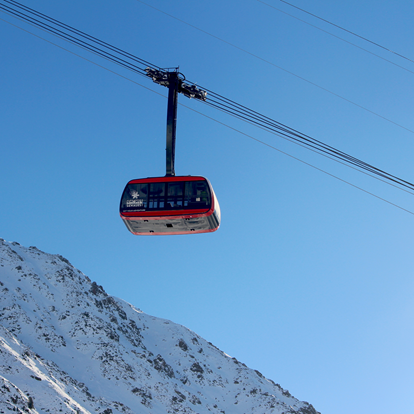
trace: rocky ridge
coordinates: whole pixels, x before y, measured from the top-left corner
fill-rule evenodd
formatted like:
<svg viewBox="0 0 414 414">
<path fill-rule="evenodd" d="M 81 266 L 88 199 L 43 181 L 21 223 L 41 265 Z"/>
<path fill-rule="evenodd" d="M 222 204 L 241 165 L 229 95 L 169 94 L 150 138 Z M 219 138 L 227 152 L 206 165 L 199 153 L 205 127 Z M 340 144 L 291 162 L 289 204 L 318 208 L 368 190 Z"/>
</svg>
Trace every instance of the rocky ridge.
<svg viewBox="0 0 414 414">
<path fill-rule="evenodd" d="M 0 239 L 0 413 L 14 412 L 25 413 L 65 413 L 136 414 L 195 413 L 318 414 L 311 404 L 297 400 L 277 384 L 223 352 L 190 330 L 173 322 L 148 315 L 123 300 L 108 295 L 104 289 L 72 266 L 68 260 L 59 255 L 47 254 L 32 246 L 28 248 Z"/>
</svg>

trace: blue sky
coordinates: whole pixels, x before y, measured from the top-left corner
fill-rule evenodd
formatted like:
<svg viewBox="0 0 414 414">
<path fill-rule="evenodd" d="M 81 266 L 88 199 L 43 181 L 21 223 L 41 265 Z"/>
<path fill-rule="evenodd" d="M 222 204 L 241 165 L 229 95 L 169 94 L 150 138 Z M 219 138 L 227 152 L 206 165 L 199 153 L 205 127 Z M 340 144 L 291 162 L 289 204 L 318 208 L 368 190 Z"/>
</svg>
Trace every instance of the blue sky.
<svg viewBox="0 0 414 414">
<path fill-rule="evenodd" d="M 148 313 L 180 323 L 282 386 L 323 413 L 412 412 L 414 323 L 412 244 L 414 203 L 411 195 L 384 184 L 210 108 L 205 104 L 179 96 L 177 131 L 176 174 L 204 175 L 211 181 L 221 205 L 223 225 L 213 234 L 167 237 L 135 237 L 128 232 L 118 215 L 119 198 L 129 179 L 165 175 L 166 88 L 0 13 L 1 56 L 0 75 L 1 198 L 0 237 L 64 256 L 110 294 L 126 300 Z M 24 4 L 161 67 L 180 67 L 180 71 L 190 80 L 406 180 L 413 182 L 414 121 L 413 111 L 414 63 L 348 34 L 279 1 L 206 2 L 147 0 L 158 11 L 137 0 L 70 2 L 24 0 Z M 413 6 L 407 1 L 358 1 L 338 2 L 296 0 L 293 4 L 414 60 Z M 410 70 L 403 69 L 299 21 L 282 11 L 322 28 Z M 316 169 L 258 143 L 233 129 L 242 131 L 318 168 Z M 9 24 L 17 25 L 74 53 L 69 52 Z M 369 192 L 411 212 L 380 200 Z"/>
</svg>

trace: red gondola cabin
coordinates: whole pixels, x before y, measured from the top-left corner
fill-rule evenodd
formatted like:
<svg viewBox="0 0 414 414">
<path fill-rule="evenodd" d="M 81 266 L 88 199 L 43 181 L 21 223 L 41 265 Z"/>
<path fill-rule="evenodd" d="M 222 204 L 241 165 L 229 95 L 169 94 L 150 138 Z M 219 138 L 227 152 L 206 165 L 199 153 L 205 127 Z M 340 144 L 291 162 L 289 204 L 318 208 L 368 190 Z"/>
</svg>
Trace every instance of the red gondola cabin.
<svg viewBox="0 0 414 414">
<path fill-rule="evenodd" d="M 221 217 L 219 204 L 210 183 L 206 178 L 199 176 L 166 176 L 132 180 L 126 185 L 120 202 L 120 215 L 129 231 L 136 235 L 159 235 L 203 233 L 216 231 L 220 224 Z"/>
</svg>

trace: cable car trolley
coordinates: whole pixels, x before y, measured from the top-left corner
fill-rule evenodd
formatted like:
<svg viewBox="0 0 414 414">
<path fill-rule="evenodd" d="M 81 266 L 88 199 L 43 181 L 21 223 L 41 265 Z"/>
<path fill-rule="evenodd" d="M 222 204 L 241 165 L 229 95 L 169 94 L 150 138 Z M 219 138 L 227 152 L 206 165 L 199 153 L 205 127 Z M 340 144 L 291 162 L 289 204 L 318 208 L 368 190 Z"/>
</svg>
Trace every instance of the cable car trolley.
<svg viewBox="0 0 414 414">
<path fill-rule="evenodd" d="M 212 232 L 218 229 L 220 222 L 220 210 L 218 202 L 210 182 L 202 176 L 173 176 L 169 177 L 160 177 L 132 180 L 126 186 L 121 199 L 120 211 L 121 217 L 129 230 L 134 234 L 143 235 L 186 234 Z"/>
<path fill-rule="evenodd" d="M 156 83 L 169 87 L 167 121 L 166 176 L 135 179 L 128 182 L 122 194 L 120 205 L 120 216 L 130 232 L 136 235 L 171 235 L 204 233 L 216 231 L 220 227 L 221 216 L 219 203 L 209 180 L 201 176 L 175 176 L 175 140 L 177 105 L 177 96 L 179 91 L 188 97 L 202 100 L 206 100 L 206 92 L 199 90 L 196 86 L 184 83 L 177 71 L 168 72 L 147 68 L 146 72 Z"/>
</svg>

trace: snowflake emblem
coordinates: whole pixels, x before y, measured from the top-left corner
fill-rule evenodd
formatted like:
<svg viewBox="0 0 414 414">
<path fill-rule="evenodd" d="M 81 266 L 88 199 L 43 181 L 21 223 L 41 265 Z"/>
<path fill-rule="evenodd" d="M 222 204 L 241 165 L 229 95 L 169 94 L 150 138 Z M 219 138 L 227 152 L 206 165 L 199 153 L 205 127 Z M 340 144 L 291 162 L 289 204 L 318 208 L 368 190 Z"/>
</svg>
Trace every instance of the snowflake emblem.
<svg viewBox="0 0 414 414">
<path fill-rule="evenodd" d="M 132 198 L 135 199 L 139 198 L 139 195 L 138 191 L 132 191 L 131 194 Z"/>
</svg>

